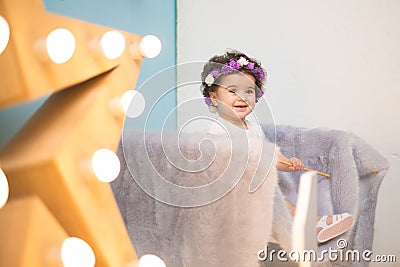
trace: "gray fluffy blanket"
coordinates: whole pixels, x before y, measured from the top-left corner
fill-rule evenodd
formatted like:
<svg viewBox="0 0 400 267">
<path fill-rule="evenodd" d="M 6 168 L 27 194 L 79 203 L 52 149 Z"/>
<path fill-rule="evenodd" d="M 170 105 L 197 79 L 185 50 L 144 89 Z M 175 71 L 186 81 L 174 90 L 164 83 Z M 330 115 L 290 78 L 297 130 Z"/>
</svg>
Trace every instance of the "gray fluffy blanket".
<svg viewBox="0 0 400 267">
<path fill-rule="evenodd" d="M 287 250 L 291 250 L 291 228 L 292 220 L 282 198 L 282 193 L 296 203 L 297 190 L 300 173 L 279 173 L 279 188 L 276 170 L 272 167 L 265 180 L 265 169 L 259 174 L 254 174 L 259 167 L 257 159 L 251 158 L 246 166 L 242 166 L 243 158 L 234 157 L 225 151 L 217 148 L 227 146 L 219 140 L 214 140 L 218 151 L 216 154 L 213 147 L 207 147 L 207 142 L 201 144 L 202 136 L 189 136 L 178 141 L 180 152 L 176 150 L 177 145 L 174 135 L 164 136 L 162 141 L 157 133 L 146 134 L 146 138 L 141 133 L 125 131 L 118 153 L 123 166 L 119 178 L 111 184 L 130 236 L 139 256 L 146 254 L 155 254 L 164 259 L 168 266 L 259 266 L 256 253 L 270 240 L 271 231 L 280 246 Z M 341 237 L 347 239 L 348 243 L 347 249 L 356 249 L 360 251 L 372 248 L 375 209 L 378 191 L 382 180 L 388 169 L 388 161 L 357 136 L 348 132 L 324 129 L 310 129 L 281 126 L 264 125 L 263 128 L 267 138 L 278 145 L 285 157 L 298 157 L 310 168 L 331 174 L 331 180 L 319 176 L 318 187 L 318 214 L 349 212 L 357 218 L 355 226 Z M 235 187 L 225 195 L 218 191 L 221 185 L 204 195 L 205 199 L 199 199 L 194 193 L 172 189 L 159 180 L 161 174 L 165 181 L 184 186 L 199 187 L 210 182 L 226 170 L 228 168 L 227 177 L 239 177 L 241 181 L 226 185 Z M 271 147 L 266 144 L 267 152 L 262 154 L 261 161 L 271 162 Z M 320 250 L 336 247 L 337 238 L 319 246 Z M 336 262 L 337 265 L 367 266 L 366 262 Z M 249 194 L 249 185 L 252 179 L 258 181 L 256 191 Z M 196 161 L 200 154 L 205 161 Z M 229 166 L 222 164 L 229 161 Z M 220 179 L 225 184 L 227 179 Z M 212 162 L 209 166 L 204 162 Z M 250 150 L 249 155 L 255 154 Z"/>
<path fill-rule="evenodd" d="M 138 256 L 146 254 L 154 254 L 162 258 L 168 266 L 174 267 L 185 266 L 258 266 L 260 262 L 256 254 L 264 248 L 271 235 L 274 193 L 278 185 L 278 177 L 274 161 L 275 145 L 261 139 L 261 143 L 247 146 L 247 139 L 244 135 L 227 138 L 198 133 L 181 135 L 178 141 L 176 134 L 151 132 L 145 135 L 134 131 L 125 131 L 118 153 L 123 166 L 120 175 L 111 185 Z"/>
<path fill-rule="evenodd" d="M 339 237 L 319 246 L 320 252 L 329 248 L 341 250 L 337 248 L 337 241 L 342 238 L 347 240 L 346 250 L 356 250 L 361 252 L 372 249 L 374 230 L 375 210 L 379 187 L 389 167 L 388 161 L 368 144 L 354 134 L 344 131 L 325 129 L 310 129 L 287 126 L 279 126 L 275 128 L 270 125 L 263 125 L 267 138 L 276 143 L 286 157 L 296 157 L 301 159 L 307 167 L 330 174 L 330 179 L 320 176 L 318 183 L 318 211 L 319 215 L 348 212 L 357 218 L 355 225 L 351 230 Z M 275 237 L 285 248 L 290 247 L 291 238 L 287 230 L 291 228 L 291 221 L 287 219 L 286 212 L 281 212 L 277 199 L 275 209 L 274 224 L 277 226 L 273 228 Z M 295 203 L 300 173 L 283 173 L 279 172 L 279 182 L 281 191 Z M 362 260 L 358 261 L 332 261 L 333 266 L 368 266 L 368 262 Z"/>
</svg>

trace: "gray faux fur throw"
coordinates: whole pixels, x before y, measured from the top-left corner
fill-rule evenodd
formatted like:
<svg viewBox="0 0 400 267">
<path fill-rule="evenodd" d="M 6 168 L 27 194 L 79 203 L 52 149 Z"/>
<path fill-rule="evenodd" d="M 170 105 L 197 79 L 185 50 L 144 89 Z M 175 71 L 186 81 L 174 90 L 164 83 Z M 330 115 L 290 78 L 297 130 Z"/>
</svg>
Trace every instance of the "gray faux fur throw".
<svg viewBox="0 0 400 267">
<path fill-rule="evenodd" d="M 320 252 L 329 248 L 338 249 L 336 242 L 343 238 L 347 240 L 347 249 L 361 252 L 372 249 L 374 230 L 375 210 L 379 187 L 389 167 L 387 159 L 381 155 L 363 140 L 354 134 L 344 131 L 325 129 L 311 129 L 286 126 L 279 126 L 275 128 L 271 125 L 264 125 L 263 128 L 267 138 L 276 143 L 286 157 L 299 157 L 307 167 L 330 174 L 330 179 L 320 176 L 318 183 L 318 211 L 319 215 L 347 212 L 351 213 L 357 219 L 353 228 L 345 234 L 319 246 Z M 274 225 L 273 229 L 275 237 L 283 247 L 290 247 L 291 236 L 287 234 L 291 226 L 291 221 L 287 219 L 286 212 L 281 211 L 277 199 L 275 207 Z M 282 192 L 295 203 L 300 173 L 285 173 L 279 172 L 279 187 Z M 331 261 L 333 266 L 368 266 L 368 262 L 361 260 L 356 262 L 342 261 Z"/>
<path fill-rule="evenodd" d="M 228 139 L 220 136 L 212 136 L 205 133 L 185 134 L 178 136 L 172 133 L 148 132 L 144 135 L 134 131 L 125 131 L 118 152 L 123 167 L 119 176 L 111 185 L 138 256 L 146 254 L 154 254 L 163 259 L 168 267 L 193 266 L 259 266 L 258 252 L 264 248 L 271 236 L 274 192 L 278 186 L 278 177 L 275 165 L 275 145 L 262 139 L 249 140 L 244 136 L 232 136 Z M 191 191 L 184 187 L 196 188 Z M 181 186 L 176 188 L 173 184 Z"/>
<path fill-rule="evenodd" d="M 307 167 L 331 174 L 330 180 L 319 176 L 318 187 L 318 210 L 320 215 L 344 212 L 349 212 L 357 218 L 355 227 L 340 237 L 348 240 L 348 249 L 356 249 L 360 251 L 372 248 L 375 209 L 378 191 L 382 180 L 388 169 L 388 161 L 356 135 L 347 132 L 325 129 L 311 129 L 282 126 L 263 125 L 263 129 L 269 142 L 264 142 L 262 157 L 255 157 L 250 143 L 249 158 L 245 160 L 241 154 L 242 148 L 230 154 L 224 148 L 227 144 L 217 138 L 213 144 L 205 142 L 203 134 L 189 135 L 177 141 L 175 134 L 165 134 L 160 139 L 160 133 L 146 133 L 146 135 L 133 131 L 125 131 L 118 152 L 122 165 L 120 176 L 112 184 L 115 196 L 138 256 L 146 254 L 154 254 L 160 256 L 168 266 L 261 266 L 256 254 L 270 239 L 271 232 L 281 247 L 288 251 L 291 249 L 291 232 L 292 220 L 281 195 L 285 195 L 296 203 L 297 190 L 300 173 L 279 173 L 279 184 L 275 167 L 258 173 L 259 162 L 271 162 L 272 153 L 271 142 L 276 143 L 286 157 L 299 157 Z M 164 189 L 168 187 L 159 181 L 160 175 L 167 181 L 184 186 L 199 186 L 209 183 L 227 169 L 227 162 L 236 169 L 228 168 L 227 177 L 240 177 L 240 181 L 233 184 L 234 188 L 217 200 L 196 207 L 183 207 L 188 203 L 193 206 L 197 204 L 198 197 L 189 193 Z M 342 262 L 334 261 L 332 265 L 357 266 L 367 266 L 367 262 Z M 337 238 L 319 246 L 320 251 L 329 247 L 336 248 Z M 217 188 L 212 190 L 200 202 L 205 202 L 210 195 L 221 195 Z M 253 193 L 249 193 L 249 184 L 255 184 L 259 187 Z M 196 161 L 200 154 L 205 161 Z M 204 162 L 211 162 L 205 169 Z M 178 142 L 180 150 L 176 150 Z M 244 167 L 243 162 L 249 162 Z M 367 186 L 360 186 L 363 182 Z M 267 170 L 268 176 L 264 177 Z"/>
</svg>

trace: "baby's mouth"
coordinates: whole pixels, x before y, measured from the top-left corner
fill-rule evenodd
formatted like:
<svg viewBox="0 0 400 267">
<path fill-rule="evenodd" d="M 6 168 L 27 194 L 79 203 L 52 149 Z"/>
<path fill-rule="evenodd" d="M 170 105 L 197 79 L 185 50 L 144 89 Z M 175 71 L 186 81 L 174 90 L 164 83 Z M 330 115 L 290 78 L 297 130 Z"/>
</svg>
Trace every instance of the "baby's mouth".
<svg viewBox="0 0 400 267">
<path fill-rule="evenodd" d="M 246 108 L 249 106 L 245 104 L 242 105 L 234 105 L 235 108 Z"/>
</svg>

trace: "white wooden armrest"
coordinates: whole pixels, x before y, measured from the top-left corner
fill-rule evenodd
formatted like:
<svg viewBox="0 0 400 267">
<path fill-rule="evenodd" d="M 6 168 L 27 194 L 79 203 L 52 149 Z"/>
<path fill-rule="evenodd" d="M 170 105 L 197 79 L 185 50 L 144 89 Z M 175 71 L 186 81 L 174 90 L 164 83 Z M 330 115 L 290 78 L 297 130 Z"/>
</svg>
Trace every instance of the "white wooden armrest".
<svg viewBox="0 0 400 267">
<path fill-rule="evenodd" d="M 317 202 L 317 174 L 312 172 L 306 172 L 300 177 L 299 189 L 295 214 L 292 231 L 293 235 L 292 245 L 294 250 L 298 251 L 300 257 L 299 266 L 303 267 L 316 266 L 312 256 L 310 258 L 310 252 L 318 253 L 317 247 L 316 230 Z M 306 258 L 302 256 L 306 254 Z"/>
</svg>

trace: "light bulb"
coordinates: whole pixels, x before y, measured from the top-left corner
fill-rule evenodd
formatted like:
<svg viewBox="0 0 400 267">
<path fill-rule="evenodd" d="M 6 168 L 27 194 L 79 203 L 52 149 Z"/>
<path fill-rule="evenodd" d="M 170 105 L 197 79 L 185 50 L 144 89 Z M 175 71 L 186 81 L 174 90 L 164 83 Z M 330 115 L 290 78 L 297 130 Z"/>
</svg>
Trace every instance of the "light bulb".
<svg viewBox="0 0 400 267">
<path fill-rule="evenodd" d="M 5 174 L 1 168 L 0 169 L 0 209 L 4 206 L 8 199 L 9 195 L 9 187 L 6 175 Z"/>
<path fill-rule="evenodd" d="M 10 29 L 8 24 L 6 20 L 1 16 L 0 17 L 0 55 L 1 55 L 3 51 L 4 51 L 8 44 L 10 36 Z"/>
<path fill-rule="evenodd" d="M 70 237 L 65 240 L 62 245 L 61 250 L 61 259 L 64 267 L 93 267 L 95 264 L 95 255 L 91 247 L 83 240 L 79 238 L 75 237 Z"/>
<path fill-rule="evenodd" d="M 110 102 L 110 108 L 114 115 L 119 116 L 126 116 L 130 118 L 135 118 L 142 114 L 144 110 L 145 106 L 145 100 L 142 94 L 135 90 L 127 90 L 121 97 L 117 97 L 113 98 Z"/>
<path fill-rule="evenodd" d="M 102 37 L 100 41 L 100 44 L 102 48 L 102 50 L 105 56 L 110 59 L 115 59 L 122 55 L 125 49 L 125 44 L 126 42 L 124 37 L 120 32 L 116 31 L 107 31 Z"/>
<path fill-rule="evenodd" d="M 130 52 L 132 57 L 135 58 L 147 57 L 148 58 L 153 58 L 159 55 L 162 46 L 161 42 L 158 37 L 157 37 L 153 35 L 147 35 L 142 38 L 140 42 L 132 44 L 130 47 Z"/>
<path fill-rule="evenodd" d="M 105 182 L 111 182 L 117 178 L 119 174 L 120 170 L 120 162 L 118 156 L 112 151 L 108 149 L 103 148 L 98 150 L 93 154 L 92 159 L 92 168 L 95 175 L 100 181 Z"/>
<path fill-rule="evenodd" d="M 124 112 L 127 113 L 129 106 L 131 103 L 136 92 L 135 90 L 127 90 L 122 96 L 120 100 L 123 108 Z"/>
<path fill-rule="evenodd" d="M 121 98 L 122 105 L 127 117 L 131 118 L 135 118 L 141 115 L 144 110 L 145 106 L 145 100 L 142 94 L 136 90 L 129 90 L 125 92 Z"/>
<path fill-rule="evenodd" d="M 141 53 L 144 57 L 151 58 L 158 56 L 161 50 L 162 46 L 161 42 L 159 38 L 153 35 L 145 35 L 140 42 L 140 45 L 139 45 Z"/>
<path fill-rule="evenodd" d="M 46 40 L 46 46 L 47 52 L 50 58 L 53 62 L 58 64 L 62 64 L 68 61 L 73 55 L 75 51 L 76 46 L 76 42 L 73 34 L 69 31 L 62 28 L 53 30 L 47 37 Z"/>
<path fill-rule="evenodd" d="M 157 256 L 152 254 L 147 254 L 140 257 L 139 262 L 139 267 L 166 267 L 166 266 L 163 260 Z"/>
</svg>

